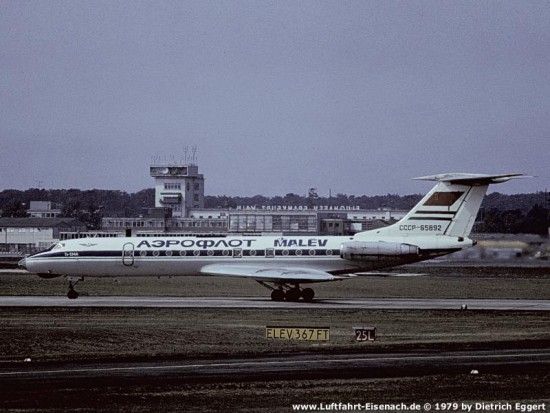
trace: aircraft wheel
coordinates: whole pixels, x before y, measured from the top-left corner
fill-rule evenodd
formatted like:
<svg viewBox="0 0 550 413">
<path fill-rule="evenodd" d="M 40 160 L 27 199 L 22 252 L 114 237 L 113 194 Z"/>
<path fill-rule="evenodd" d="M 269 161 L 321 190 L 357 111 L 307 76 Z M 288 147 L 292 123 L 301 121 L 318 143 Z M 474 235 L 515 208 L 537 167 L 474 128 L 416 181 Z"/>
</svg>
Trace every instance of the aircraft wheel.
<svg viewBox="0 0 550 413">
<path fill-rule="evenodd" d="M 301 291 L 301 293 L 302 297 L 305 302 L 312 302 L 315 294 L 313 289 L 310 288 L 306 288 Z"/>
<path fill-rule="evenodd" d="M 73 289 L 72 289 L 68 291 L 67 296 L 70 299 L 77 299 L 79 295 L 79 293 Z"/>
<path fill-rule="evenodd" d="M 284 291 L 279 289 L 275 289 L 277 290 L 273 290 L 271 294 L 271 299 L 274 301 L 284 301 L 285 297 Z"/>
<path fill-rule="evenodd" d="M 285 297 L 286 301 L 290 301 L 295 302 L 299 301 L 300 297 L 301 297 L 301 293 L 299 289 L 300 288 L 292 288 L 286 292 Z"/>
</svg>

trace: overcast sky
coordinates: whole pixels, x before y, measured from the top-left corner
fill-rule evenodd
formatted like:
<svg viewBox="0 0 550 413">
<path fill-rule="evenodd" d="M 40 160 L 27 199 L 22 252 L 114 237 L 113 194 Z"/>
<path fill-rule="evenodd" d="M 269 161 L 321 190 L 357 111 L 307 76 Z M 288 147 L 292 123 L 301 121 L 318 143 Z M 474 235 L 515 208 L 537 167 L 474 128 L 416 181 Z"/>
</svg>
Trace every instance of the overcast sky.
<svg viewBox="0 0 550 413">
<path fill-rule="evenodd" d="M 503 193 L 532 192 L 550 187 L 550 3 L 546 1 L 201 1 L 0 1 L 0 189 L 52 188 L 115 189 L 133 192 L 154 186 L 148 170 L 154 156 L 169 161 L 182 158 L 184 146 L 196 146 L 199 169 L 206 177 L 206 195 L 265 195 L 304 194 L 315 186 L 321 196 L 338 193 L 355 194 L 417 193 L 427 191 L 431 184 L 411 181 L 411 177 L 447 172 L 503 173 L 516 171 L 539 177 L 493 187 Z"/>
</svg>

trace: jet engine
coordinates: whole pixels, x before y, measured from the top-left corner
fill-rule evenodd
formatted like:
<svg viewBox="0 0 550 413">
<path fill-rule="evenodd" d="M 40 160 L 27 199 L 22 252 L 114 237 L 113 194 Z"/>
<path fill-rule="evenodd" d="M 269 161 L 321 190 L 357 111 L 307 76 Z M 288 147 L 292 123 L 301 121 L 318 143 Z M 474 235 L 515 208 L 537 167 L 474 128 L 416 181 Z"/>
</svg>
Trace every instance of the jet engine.
<svg viewBox="0 0 550 413">
<path fill-rule="evenodd" d="M 351 260 L 368 261 L 375 260 L 388 259 L 394 257 L 399 257 L 415 255 L 419 255 L 420 250 L 417 246 L 404 243 L 384 242 L 380 241 L 376 242 L 353 241 L 341 244 L 340 255 L 342 259 Z"/>
</svg>

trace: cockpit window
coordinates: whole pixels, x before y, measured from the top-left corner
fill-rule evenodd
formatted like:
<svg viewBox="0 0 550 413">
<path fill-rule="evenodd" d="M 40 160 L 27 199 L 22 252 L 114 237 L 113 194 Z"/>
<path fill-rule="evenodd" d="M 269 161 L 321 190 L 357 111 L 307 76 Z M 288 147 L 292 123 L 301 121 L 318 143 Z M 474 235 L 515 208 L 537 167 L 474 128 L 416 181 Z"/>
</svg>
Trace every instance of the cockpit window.
<svg viewBox="0 0 550 413">
<path fill-rule="evenodd" d="M 53 245 L 47 250 L 50 251 L 54 251 L 58 250 L 63 249 L 64 245 L 63 243 L 57 243 Z"/>
</svg>

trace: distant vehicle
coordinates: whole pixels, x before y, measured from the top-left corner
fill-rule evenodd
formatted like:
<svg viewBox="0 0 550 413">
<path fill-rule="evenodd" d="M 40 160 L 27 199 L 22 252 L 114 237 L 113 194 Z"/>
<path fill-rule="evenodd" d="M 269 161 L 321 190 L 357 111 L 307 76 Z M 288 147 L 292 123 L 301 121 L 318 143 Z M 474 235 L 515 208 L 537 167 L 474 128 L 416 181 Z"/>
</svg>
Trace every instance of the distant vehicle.
<svg viewBox="0 0 550 413">
<path fill-rule="evenodd" d="M 278 236 L 175 237 L 168 235 L 159 237 L 96 238 L 78 239 L 59 242 L 46 251 L 29 256 L 19 262 L 20 266 L 44 278 L 70 276 L 68 298 L 77 298 L 79 293 L 74 290 L 73 277 L 138 276 L 169 276 L 208 275 L 250 278 L 271 290 L 271 298 L 276 301 L 313 301 L 314 289 L 301 287 L 305 284 L 346 280 L 354 277 L 358 273 L 431 259 L 473 246 L 477 243 L 468 237 L 489 184 L 499 183 L 524 176 L 520 174 L 487 175 L 459 173 L 450 173 L 414 178 L 438 182 L 435 186 L 403 219 L 388 227 L 358 233 L 353 236 Z"/>
</svg>

